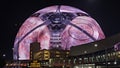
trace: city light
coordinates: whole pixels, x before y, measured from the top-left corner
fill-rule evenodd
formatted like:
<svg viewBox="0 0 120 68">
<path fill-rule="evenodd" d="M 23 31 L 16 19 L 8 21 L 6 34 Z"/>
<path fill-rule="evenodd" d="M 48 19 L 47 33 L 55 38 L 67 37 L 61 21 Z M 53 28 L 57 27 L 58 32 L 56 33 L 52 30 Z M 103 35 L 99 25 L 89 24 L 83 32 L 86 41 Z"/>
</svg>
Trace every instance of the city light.
<svg viewBox="0 0 120 68">
<path fill-rule="evenodd" d="M 74 68 L 79 68 L 79 66 L 74 66 Z"/>
<path fill-rule="evenodd" d="M 5 55 L 7 54 L 3 54 L 3 57 L 7 56 Z"/>
<path fill-rule="evenodd" d="M 109 61 L 108 64 L 111 64 Z"/>
<path fill-rule="evenodd" d="M 98 47 L 98 44 L 94 44 L 95 47 Z"/>
<path fill-rule="evenodd" d="M 87 53 L 87 51 L 84 51 L 84 53 Z"/>
<path fill-rule="evenodd" d="M 117 64 L 116 60 L 114 63 L 115 64 Z"/>
<path fill-rule="evenodd" d="M 91 68 L 93 67 L 89 67 L 87 68 Z"/>
</svg>

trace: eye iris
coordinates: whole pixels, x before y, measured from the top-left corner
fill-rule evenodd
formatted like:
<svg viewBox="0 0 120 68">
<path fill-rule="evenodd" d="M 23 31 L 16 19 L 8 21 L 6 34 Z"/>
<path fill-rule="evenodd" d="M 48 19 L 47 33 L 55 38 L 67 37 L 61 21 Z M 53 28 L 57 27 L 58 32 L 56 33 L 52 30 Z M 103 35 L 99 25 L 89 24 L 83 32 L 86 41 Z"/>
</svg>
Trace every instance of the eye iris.
<svg viewBox="0 0 120 68">
<path fill-rule="evenodd" d="M 55 13 L 53 14 L 48 18 L 50 21 L 51 22 L 48 26 L 49 29 L 54 32 L 59 32 L 65 28 L 65 26 L 64 22 L 65 18 L 62 14 L 63 13 L 59 14 L 61 13 Z"/>
<path fill-rule="evenodd" d="M 51 16 L 50 17 L 49 19 L 51 20 L 53 24 L 57 24 L 61 22 L 63 20 L 63 16 L 59 14 L 55 14 Z"/>
</svg>

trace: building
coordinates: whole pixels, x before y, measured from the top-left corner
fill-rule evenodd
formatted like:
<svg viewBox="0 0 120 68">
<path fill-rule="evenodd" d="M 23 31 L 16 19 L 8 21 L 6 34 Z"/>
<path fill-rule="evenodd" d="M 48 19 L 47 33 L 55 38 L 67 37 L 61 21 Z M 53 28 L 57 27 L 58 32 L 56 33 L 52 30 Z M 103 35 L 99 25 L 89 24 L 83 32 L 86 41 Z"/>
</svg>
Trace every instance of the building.
<svg viewBox="0 0 120 68">
<path fill-rule="evenodd" d="M 36 42 L 34 42 L 30 44 L 30 60 L 34 60 L 38 58 L 34 57 L 35 54 L 40 51 L 40 43 Z"/>
<path fill-rule="evenodd" d="M 40 61 L 41 67 L 50 67 L 48 66 L 52 67 L 56 67 L 54 66 L 61 67 L 65 64 L 62 63 L 66 61 L 64 60 L 67 60 L 69 56 L 69 50 L 65 50 L 53 49 L 48 50 L 44 49 L 42 50 L 40 50 L 36 53 L 35 53 L 33 57 L 35 58 L 31 60 L 33 60 L 38 59 L 36 60 Z"/>
<path fill-rule="evenodd" d="M 75 46 L 71 47 L 70 51 L 70 55 L 73 56 L 82 55 L 86 53 L 88 54 L 89 53 L 97 52 L 98 51 L 107 49 L 113 47 L 120 42 L 120 34 L 118 34 L 113 36 L 112 36 L 108 38 L 98 41 L 90 43 L 77 46 Z"/>
<path fill-rule="evenodd" d="M 98 41 L 86 44 L 78 46 L 71 47 L 70 51 L 67 50 L 55 49 L 56 48 L 48 50 L 45 49 L 37 51 L 36 52 L 32 57 L 34 57 L 33 59 L 24 61 L 20 60 L 18 61 L 14 61 L 8 62 L 6 63 L 6 67 L 13 67 L 18 66 L 23 68 L 25 67 L 26 68 L 32 67 L 45 68 L 112 68 L 110 67 L 115 68 L 119 68 L 120 66 L 120 48 L 119 50 L 120 44 L 119 46 L 120 40 L 120 34 L 116 34 L 118 35 L 115 35 L 111 37 L 107 38 L 103 40 Z M 23 67 L 22 66 L 22 65 L 26 65 Z"/>
<path fill-rule="evenodd" d="M 119 46 L 120 40 L 120 34 L 118 34 L 113 36 L 108 38 L 107 38 L 103 40 L 98 41 L 86 44 L 78 46 L 71 47 L 70 54 L 71 60 L 75 62 L 73 64 L 79 67 L 83 67 L 79 65 L 83 65 L 83 66 L 87 64 L 89 67 L 89 64 L 93 64 L 94 67 L 91 68 L 96 68 L 98 67 L 103 68 L 101 67 L 108 68 L 112 67 L 116 68 L 120 67 L 120 48 L 119 50 L 120 44 Z"/>
</svg>

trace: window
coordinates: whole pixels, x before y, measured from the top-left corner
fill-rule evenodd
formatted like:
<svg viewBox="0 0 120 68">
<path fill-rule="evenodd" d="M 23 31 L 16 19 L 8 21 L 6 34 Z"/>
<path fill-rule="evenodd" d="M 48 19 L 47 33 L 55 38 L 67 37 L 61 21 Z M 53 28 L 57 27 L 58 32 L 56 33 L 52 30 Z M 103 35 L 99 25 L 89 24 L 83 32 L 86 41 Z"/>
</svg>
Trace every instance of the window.
<svg viewBox="0 0 120 68">
<path fill-rule="evenodd" d="M 84 58 L 84 63 L 88 63 L 88 58 Z"/>
</svg>

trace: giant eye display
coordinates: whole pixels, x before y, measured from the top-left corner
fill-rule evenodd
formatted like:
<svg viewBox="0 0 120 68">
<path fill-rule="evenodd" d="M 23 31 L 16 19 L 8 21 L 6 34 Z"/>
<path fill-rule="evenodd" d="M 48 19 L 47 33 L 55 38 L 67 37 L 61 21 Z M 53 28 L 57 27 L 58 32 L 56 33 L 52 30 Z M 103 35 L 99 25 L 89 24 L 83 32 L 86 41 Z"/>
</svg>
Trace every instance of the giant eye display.
<svg viewBox="0 0 120 68">
<path fill-rule="evenodd" d="M 15 42 L 14 45 L 14 57 L 20 57 L 17 59 L 21 60 L 25 60 L 29 59 L 30 45 L 30 43 L 37 42 L 41 43 L 40 44 L 41 49 L 61 48 L 64 50 L 66 50 L 64 49 L 70 50 L 71 45 L 72 46 L 76 46 L 88 43 L 93 42 L 97 40 L 100 40 L 105 38 L 104 34 L 99 25 L 90 15 L 85 12 L 79 9 L 73 7 L 62 5 L 55 5 L 57 6 L 52 6 L 44 8 L 38 11 L 33 14 L 27 19 L 25 21 L 21 27 L 20 28 L 16 36 Z"/>
</svg>

